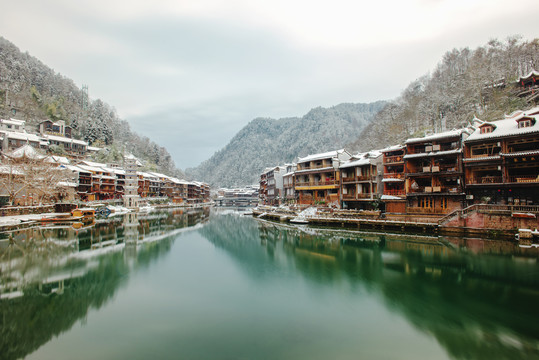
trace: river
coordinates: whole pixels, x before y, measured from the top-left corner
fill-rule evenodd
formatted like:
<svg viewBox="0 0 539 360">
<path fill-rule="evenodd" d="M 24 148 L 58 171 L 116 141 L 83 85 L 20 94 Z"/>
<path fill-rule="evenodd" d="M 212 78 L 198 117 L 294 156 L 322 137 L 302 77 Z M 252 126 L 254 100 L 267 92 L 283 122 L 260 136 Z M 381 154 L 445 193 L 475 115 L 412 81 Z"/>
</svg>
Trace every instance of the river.
<svg viewBox="0 0 539 360">
<path fill-rule="evenodd" d="M 539 359 L 539 253 L 537 248 L 522 248 L 512 242 L 375 233 L 290 226 L 256 219 L 233 212 L 206 209 L 128 215 L 99 220 L 89 227 L 45 226 L 0 234 L 1 316 L 0 359 L 403 359 Z"/>
</svg>

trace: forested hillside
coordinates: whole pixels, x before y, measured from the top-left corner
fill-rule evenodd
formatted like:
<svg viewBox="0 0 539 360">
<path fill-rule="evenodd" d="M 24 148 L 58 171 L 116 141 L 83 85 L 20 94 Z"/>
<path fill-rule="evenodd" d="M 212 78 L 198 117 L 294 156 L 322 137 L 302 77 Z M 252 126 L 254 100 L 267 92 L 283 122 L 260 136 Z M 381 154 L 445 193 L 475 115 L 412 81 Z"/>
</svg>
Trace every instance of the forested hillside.
<svg viewBox="0 0 539 360">
<path fill-rule="evenodd" d="M 525 109 L 530 106 L 525 100 L 516 96 L 515 83 L 519 76 L 527 75 L 532 69 L 539 70 L 539 39 L 524 42 L 518 37 L 511 37 L 504 41 L 492 40 L 485 45 L 473 50 L 466 48 L 447 52 L 432 73 L 414 81 L 401 93 L 400 97 L 386 105 L 363 131 L 356 141 L 347 146 L 352 151 L 366 151 L 400 143 L 410 137 L 420 136 L 427 132 L 432 132 L 465 126 L 471 122 L 474 115 L 483 120 L 496 120 L 517 109 Z"/>
<path fill-rule="evenodd" d="M 280 119 L 258 118 L 253 120 L 240 131 L 226 146 L 196 168 L 187 170 L 188 175 L 207 182 L 214 186 L 231 186 L 258 183 L 260 174 L 266 167 L 292 162 L 299 156 L 304 156 L 314 153 L 327 151 L 342 147 L 357 138 L 363 128 L 369 124 L 376 113 L 386 104 L 382 101 L 369 104 L 342 104 L 329 108 L 315 108 L 301 118 L 288 118 Z"/>
<path fill-rule="evenodd" d="M 12 43 L 0 36 L 0 117 L 26 120 L 28 127 L 36 126 L 40 120 L 50 119 L 54 121 L 63 120 L 74 129 L 74 137 L 88 141 L 90 145 L 107 148 L 96 156 L 98 161 L 119 161 L 124 148 L 145 162 L 148 168 L 169 174 L 181 175 L 167 150 L 147 138 L 134 133 L 127 122 L 119 118 L 114 108 L 100 99 L 93 100 L 84 95 L 83 91 L 71 80 L 59 74 L 28 53 L 23 53 Z"/>
</svg>

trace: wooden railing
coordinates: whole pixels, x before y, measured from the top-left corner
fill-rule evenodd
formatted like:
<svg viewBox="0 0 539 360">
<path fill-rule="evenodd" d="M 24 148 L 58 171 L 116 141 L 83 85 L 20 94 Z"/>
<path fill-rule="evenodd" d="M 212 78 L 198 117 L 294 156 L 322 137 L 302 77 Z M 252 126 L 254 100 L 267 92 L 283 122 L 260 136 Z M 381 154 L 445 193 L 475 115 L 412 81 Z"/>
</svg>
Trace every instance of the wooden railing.
<svg viewBox="0 0 539 360">
<path fill-rule="evenodd" d="M 296 182 L 296 187 L 307 186 L 316 186 L 335 185 L 339 185 L 339 181 L 333 180 L 328 180 L 327 181 L 323 181 L 303 182 Z"/>
<path fill-rule="evenodd" d="M 406 193 L 404 189 L 393 189 L 391 190 L 384 190 L 383 194 L 385 195 L 389 195 L 396 196 L 405 195 Z"/>
<path fill-rule="evenodd" d="M 384 163 L 392 163 L 403 162 L 403 155 L 398 155 L 396 156 L 389 156 L 384 158 Z"/>
<path fill-rule="evenodd" d="M 419 187 L 415 189 L 411 188 L 408 192 L 411 193 L 449 193 L 454 194 L 462 192 L 462 188 L 459 186 L 426 186 L 424 187 Z"/>
<path fill-rule="evenodd" d="M 498 184 L 503 183 L 503 180 L 501 176 L 485 176 L 481 177 L 472 177 L 467 179 L 467 184 Z"/>
<path fill-rule="evenodd" d="M 327 168 L 333 166 L 330 164 L 324 164 L 320 165 L 315 165 L 305 166 L 301 166 L 301 168 L 300 169 L 298 166 L 297 171 L 308 170 L 314 170 L 323 168 Z"/>
<path fill-rule="evenodd" d="M 515 176 L 511 176 L 508 178 L 508 182 L 511 183 L 534 183 L 539 182 L 539 174 L 538 176 L 532 175 L 519 175 Z"/>
<path fill-rule="evenodd" d="M 439 225 L 457 216 L 464 216 L 470 213 L 475 211 L 481 213 L 492 213 L 494 212 L 501 213 L 505 212 L 510 214 L 523 212 L 526 213 L 532 213 L 538 215 L 539 213 L 539 205 L 503 205 L 481 204 L 474 204 L 463 209 L 456 210 L 443 217 L 438 220 Z"/>
<path fill-rule="evenodd" d="M 404 173 L 384 173 L 384 178 L 391 178 L 400 179 L 404 179 L 405 175 Z"/>
</svg>

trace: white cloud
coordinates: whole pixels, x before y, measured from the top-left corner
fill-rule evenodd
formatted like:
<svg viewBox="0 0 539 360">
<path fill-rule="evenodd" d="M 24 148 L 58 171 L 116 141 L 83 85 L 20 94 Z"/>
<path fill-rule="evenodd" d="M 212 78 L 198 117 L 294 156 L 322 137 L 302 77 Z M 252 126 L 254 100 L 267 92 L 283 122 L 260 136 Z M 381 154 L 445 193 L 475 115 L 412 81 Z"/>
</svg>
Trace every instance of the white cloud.
<svg viewBox="0 0 539 360">
<path fill-rule="evenodd" d="M 475 47 L 493 39 L 521 33 L 528 39 L 539 35 L 539 25 L 535 20 L 539 12 L 539 2 L 530 0 L 411 0 L 407 1 L 297 0 L 160 0 L 156 1 L 138 0 L 50 1 L 24 0 L 10 3 L 9 11 L 0 12 L 0 34 L 78 84 L 89 84 L 91 98 L 101 98 L 117 108 L 119 114 L 135 124 L 135 128 L 168 147 L 180 166 L 194 166 L 183 162 L 207 158 L 227 141 L 239 129 L 254 117 L 301 116 L 314 106 L 330 106 L 342 102 L 366 102 L 395 97 L 408 83 L 432 69 L 445 52 L 455 47 Z M 176 133 L 188 130 L 194 134 L 178 143 Z M 196 156 L 183 157 L 195 146 L 201 148 Z M 215 149 L 203 141 L 214 138 Z"/>
</svg>

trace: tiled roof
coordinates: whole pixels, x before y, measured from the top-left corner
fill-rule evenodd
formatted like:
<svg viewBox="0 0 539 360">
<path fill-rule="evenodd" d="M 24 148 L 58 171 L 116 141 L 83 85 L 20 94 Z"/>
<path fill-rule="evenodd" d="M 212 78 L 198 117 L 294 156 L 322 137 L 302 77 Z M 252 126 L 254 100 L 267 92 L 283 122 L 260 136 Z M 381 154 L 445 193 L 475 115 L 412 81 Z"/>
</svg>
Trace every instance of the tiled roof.
<svg viewBox="0 0 539 360">
<path fill-rule="evenodd" d="M 401 182 L 405 181 L 403 179 L 395 178 L 386 178 L 382 179 L 383 184 L 384 183 L 389 182 Z"/>
<path fill-rule="evenodd" d="M 482 161 L 495 160 L 500 160 L 501 158 L 501 156 L 497 155 L 495 156 L 486 156 L 482 157 L 464 158 L 463 161 L 466 162 Z"/>
<path fill-rule="evenodd" d="M 529 115 L 537 112 L 535 108 L 525 112 L 516 112 L 504 119 L 486 123 L 484 124 L 490 124 L 494 127 L 491 133 L 481 133 L 480 129 L 476 129 L 465 141 L 466 142 L 477 141 L 517 135 L 524 135 L 539 132 L 539 115 Z M 533 126 L 519 128 L 517 121 L 528 116 L 534 120 Z"/>
<path fill-rule="evenodd" d="M 524 151 L 508 153 L 502 153 L 499 155 L 506 157 L 526 156 L 533 155 L 539 155 L 539 150 L 532 150 L 528 151 Z"/>
<path fill-rule="evenodd" d="M 364 158 L 362 159 L 356 160 L 347 162 L 341 165 L 340 168 L 346 168 L 360 166 L 369 165 L 370 163 L 370 159 L 368 158 Z"/>
<path fill-rule="evenodd" d="M 464 132 L 468 133 L 468 129 L 454 129 L 454 130 L 438 133 L 418 138 L 411 138 L 405 141 L 406 144 L 408 144 L 420 142 L 424 142 L 443 139 L 446 138 L 458 137 L 459 136 Z"/>
<path fill-rule="evenodd" d="M 344 149 L 339 149 L 341 150 L 337 150 L 328 152 L 309 155 L 305 157 L 301 158 L 298 159 L 298 163 L 306 162 L 311 161 L 324 159 L 336 157 L 340 154 L 341 154 L 347 151 Z"/>
</svg>

